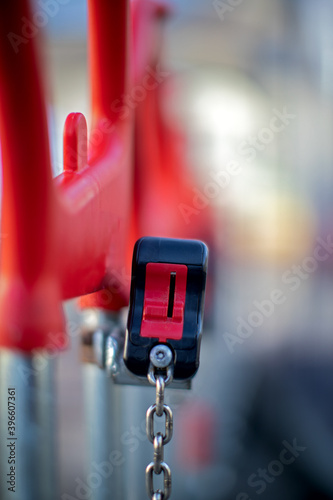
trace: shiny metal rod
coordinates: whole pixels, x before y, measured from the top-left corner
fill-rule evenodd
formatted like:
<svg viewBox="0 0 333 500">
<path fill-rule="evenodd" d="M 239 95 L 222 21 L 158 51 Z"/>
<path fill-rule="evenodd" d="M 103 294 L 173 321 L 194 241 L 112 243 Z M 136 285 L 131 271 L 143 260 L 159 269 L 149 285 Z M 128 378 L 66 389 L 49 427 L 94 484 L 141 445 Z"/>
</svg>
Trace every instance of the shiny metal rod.
<svg viewBox="0 0 333 500">
<path fill-rule="evenodd" d="M 25 355 L 3 350 L 0 353 L 0 498 L 6 500 L 55 500 L 59 498 L 56 485 L 57 477 L 55 407 L 53 386 L 54 360 L 50 359 L 47 354 Z M 14 417 L 15 433 L 10 436 L 9 426 L 8 399 L 10 387 L 15 390 L 15 400 L 10 401 L 15 404 Z M 7 482 L 8 477 L 12 482 Z"/>
<path fill-rule="evenodd" d="M 123 489 L 122 472 L 124 461 L 120 439 L 122 420 L 121 392 L 123 388 L 114 384 L 111 378 L 107 376 L 106 372 L 95 365 L 88 364 L 83 367 L 84 375 L 85 407 L 88 443 L 88 470 L 84 481 L 84 485 L 89 495 L 90 500 L 124 500 Z"/>
</svg>

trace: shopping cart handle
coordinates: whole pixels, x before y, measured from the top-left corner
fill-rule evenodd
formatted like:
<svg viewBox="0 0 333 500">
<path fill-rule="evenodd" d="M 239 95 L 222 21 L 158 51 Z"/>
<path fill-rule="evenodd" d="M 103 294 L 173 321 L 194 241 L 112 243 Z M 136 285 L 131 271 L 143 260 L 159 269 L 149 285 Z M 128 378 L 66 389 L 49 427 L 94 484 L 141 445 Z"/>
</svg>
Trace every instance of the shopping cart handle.
<svg viewBox="0 0 333 500">
<path fill-rule="evenodd" d="M 94 294 L 94 304 L 108 309 L 117 309 L 128 304 L 130 282 L 121 282 L 108 296 L 98 295 L 99 291 L 109 287 L 113 272 L 122 275 L 129 271 L 130 257 L 131 191 L 133 170 L 132 155 L 132 115 L 120 120 L 119 112 L 110 104 L 127 91 L 129 70 L 129 2 L 125 0 L 114 2 L 91 0 L 89 4 L 89 43 L 92 98 L 92 119 L 89 152 L 87 145 L 87 128 L 83 114 L 70 114 L 66 122 L 64 137 L 64 172 L 52 180 L 47 117 L 37 53 L 37 35 L 14 47 L 8 37 L 9 33 L 22 36 L 22 21 L 34 19 L 27 0 L 18 0 L 14 2 L 0 2 L 0 74 L 4 76 L 0 83 L 0 126 L 3 184 L 1 233 L 7 236 L 1 240 L 0 325 L 0 346 L 29 351 L 37 348 L 61 348 L 66 345 L 65 326 L 61 305 L 64 299 L 90 294 Z"/>
</svg>

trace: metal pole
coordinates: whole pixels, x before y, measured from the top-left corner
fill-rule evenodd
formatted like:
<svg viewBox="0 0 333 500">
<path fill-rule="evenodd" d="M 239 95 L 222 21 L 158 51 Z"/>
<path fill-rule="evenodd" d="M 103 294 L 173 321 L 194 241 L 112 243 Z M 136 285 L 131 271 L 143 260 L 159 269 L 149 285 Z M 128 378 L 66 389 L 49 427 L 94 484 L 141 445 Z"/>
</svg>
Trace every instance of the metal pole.
<svg viewBox="0 0 333 500">
<path fill-rule="evenodd" d="M 121 418 L 121 393 L 122 387 L 114 384 L 105 371 L 94 365 L 86 364 L 83 369 L 84 375 L 85 405 L 89 450 L 88 471 L 85 484 L 91 494 L 91 500 L 123 500 L 123 486 L 121 478 L 124 459 L 122 452 L 120 440 Z"/>
<path fill-rule="evenodd" d="M 24 355 L 2 350 L 0 356 L 0 474 L 0 498 L 6 500 L 55 500 L 59 497 L 56 486 L 56 460 L 55 443 L 56 439 L 53 383 L 54 361 L 40 355 Z M 15 394 L 15 400 L 11 399 L 11 403 L 15 403 L 15 427 L 12 436 L 8 428 L 9 415 L 8 408 L 9 388 L 11 394 Z"/>
<path fill-rule="evenodd" d="M 120 315 L 94 310 L 85 310 L 83 315 L 82 334 L 82 339 L 86 349 L 83 368 L 84 388 L 84 396 L 88 451 L 88 470 L 85 480 L 81 483 L 82 494 L 86 495 L 91 500 L 124 500 L 122 475 L 124 460 L 121 441 L 122 415 L 122 386 L 115 385 L 106 367 L 106 346 L 105 341 L 108 336 L 119 331 L 122 327 Z"/>
</svg>

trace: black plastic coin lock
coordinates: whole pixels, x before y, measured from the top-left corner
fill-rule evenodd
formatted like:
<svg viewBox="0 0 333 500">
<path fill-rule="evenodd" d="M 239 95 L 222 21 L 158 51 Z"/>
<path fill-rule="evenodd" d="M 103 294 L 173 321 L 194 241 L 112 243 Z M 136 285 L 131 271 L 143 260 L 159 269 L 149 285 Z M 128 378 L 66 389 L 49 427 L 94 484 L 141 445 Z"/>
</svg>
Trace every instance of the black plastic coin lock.
<svg viewBox="0 0 333 500">
<path fill-rule="evenodd" d="M 174 379 L 188 379 L 193 377 L 199 366 L 200 343 L 201 339 L 208 254 L 208 248 L 203 242 L 195 240 L 144 237 L 137 241 L 134 248 L 132 266 L 132 275 L 129 312 L 124 349 L 124 361 L 128 369 L 136 375 L 146 377 L 149 367 L 149 355 L 152 348 L 158 344 L 166 344 L 172 349 L 174 357 Z"/>
</svg>

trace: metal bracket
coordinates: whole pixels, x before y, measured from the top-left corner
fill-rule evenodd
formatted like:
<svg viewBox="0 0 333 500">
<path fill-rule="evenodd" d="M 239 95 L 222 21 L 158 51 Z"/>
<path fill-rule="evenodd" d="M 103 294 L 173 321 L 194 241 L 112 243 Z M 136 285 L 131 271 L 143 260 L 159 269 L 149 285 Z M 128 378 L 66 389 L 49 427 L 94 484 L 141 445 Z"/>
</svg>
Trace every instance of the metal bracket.
<svg viewBox="0 0 333 500">
<path fill-rule="evenodd" d="M 86 363 L 91 363 L 96 364 L 105 371 L 115 384 L 123 385 L 150 386 L 147 377 L 139 377 L 130 372 L 126 367 L 123 360 L 124 343 L 126 326 L 127 309 L 117 313 L 113 313 L 98 309 L 85 309 L 83 314 L 81 345 L 81 360 Z M 173 380 L 169 386 L 170 388 L 187 390 L 191 389 L 191 379 L 185 380 Z"/>
</svg>

